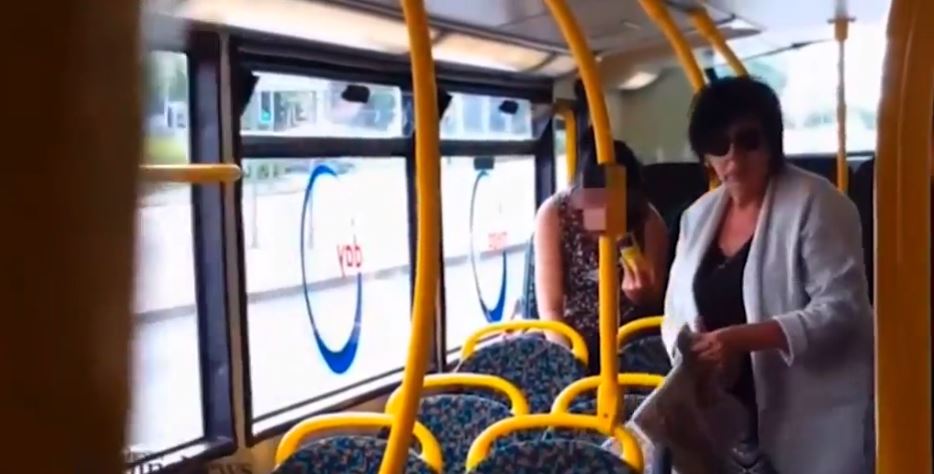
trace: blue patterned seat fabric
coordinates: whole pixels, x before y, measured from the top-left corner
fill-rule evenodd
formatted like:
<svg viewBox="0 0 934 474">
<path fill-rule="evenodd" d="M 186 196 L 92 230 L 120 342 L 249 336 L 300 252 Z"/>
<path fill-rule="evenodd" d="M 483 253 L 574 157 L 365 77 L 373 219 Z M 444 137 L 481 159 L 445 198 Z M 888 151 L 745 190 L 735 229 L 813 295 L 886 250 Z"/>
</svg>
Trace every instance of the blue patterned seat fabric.
<svg viewBox="0 0 934 474">
<path fill-rule="evenodd" d="M 486 374 L 499 376 L 515 384 L 527 397 L 531 412 L 536 413 L 546 413 L 550 411 L 551 405 L 561 390 L 571 383 L 585 376 L 585 367 L 573 355 L 570 351 L 562 346 L 538 337 L 521 336 L 492 344 L 479 349 L 461 362 L 455 370 L 457 372 Z M 491 393 L 484 391 L 469 391 L 480 396 L 490 397 Z M 506 404 L 509 402 L 501 395 L 491 395 L 496 399 Z"/>
<path fill-rule="evenodd" d="M 274 470 L 272 474 L 377 474 L 387 445 L 385 440 L 369 436 L 335 436 L 315 440 L 305 445 Z M 434 470 L 422 461 L 414 451 L 410 451 L 404 470 L 404 474 L 436 474 Z"/>
<path fill-rule="evenodd" d="M 504 473 L 519 474 L 636 474 L 636 472 L 612 453 L 591 444 L 567 440 L 542 440 L 515 444 L 495 450 L 470 473 L 477 474 L 500 474 Z"/>
<path fill-rule="evenodd" d="M 488 398 L 472 395 L 459 395 L 441 394 L 422 398 L 418 418 L 435 437 L 442 446 L 445 468 L 444 473 L 463 473 L 468 450 L 476 438 L 489 426 L 513 415 L 507 406 Z M 527 433 L 516 433 L 510 436 L 498 439 L 494 447 L 498 448 L 517 442 L 532 440 L 535 435 Z"/>
<path fill-rule="evenodd" d="M 625 344 L 619 351 L 619 373 L 647 373 L 665 376 L 671 371 L 670 359 L 660 336 L 656 334 L 648 334 L 637 338 Z M 644 389 L 633 389 L 635 393 L 647 394 L 652 390 Z"/>
</svg>

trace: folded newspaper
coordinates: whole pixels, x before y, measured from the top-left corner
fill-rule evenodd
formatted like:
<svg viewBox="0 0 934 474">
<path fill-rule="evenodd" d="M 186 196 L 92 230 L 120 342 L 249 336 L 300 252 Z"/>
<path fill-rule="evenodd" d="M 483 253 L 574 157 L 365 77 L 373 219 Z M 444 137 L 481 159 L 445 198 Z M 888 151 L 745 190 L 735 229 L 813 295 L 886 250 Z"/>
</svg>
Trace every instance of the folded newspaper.
<svg viewBox="0 0 934 474">
<path fill-rule="evenodd" d="M 746 443 L 751 425 L 748 412 L 741 402 L 726 391 L 722 383 L 713 383 L 702 372 L 690 349 L 694 334 L 686 327 L 679 333 L 676 343 L 678 351 L 672 370 L 661 385 L 649 395 L 625 426 L 640 441 L 647 464 L 664 449 L 669 453 L 673 470 L 679 474 L 725 474 L 740 473 L 769 474 L 774 472 L 767 461 L 759 452 L 757 447 Z"/>
</svg>

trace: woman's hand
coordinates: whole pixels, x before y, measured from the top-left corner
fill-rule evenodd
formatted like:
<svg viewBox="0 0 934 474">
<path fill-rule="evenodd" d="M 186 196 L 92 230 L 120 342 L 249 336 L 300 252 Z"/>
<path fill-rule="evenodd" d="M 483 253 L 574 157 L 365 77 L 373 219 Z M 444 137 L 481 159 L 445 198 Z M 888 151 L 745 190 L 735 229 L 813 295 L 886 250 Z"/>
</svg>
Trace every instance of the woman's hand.
<svg viewBox="0 0 934 474">
<path fill-rule="evenodd" d="M 695 335 L 694 341 L 691 347 L 691 351 L 703 365 L 719 373 L 726 373 L 731 371 L 729 369 L 734 365 L 741 352 L 738 347 L 734 344 L 734 340 L 731 336 L 733 328 L 730 327 L 710 332 L 702 332 Z"/>
<path fill-rule="evenodd" d="M 629 300 L 637 305 L 647 305 L 653 303 L 656 296 L 656 283 L 654 273 L 649 265 L 644 265 L 636 267 L 627 264 L 623 264 L 623 278 L 621 284 L 621 289 Z"/>
</svg>

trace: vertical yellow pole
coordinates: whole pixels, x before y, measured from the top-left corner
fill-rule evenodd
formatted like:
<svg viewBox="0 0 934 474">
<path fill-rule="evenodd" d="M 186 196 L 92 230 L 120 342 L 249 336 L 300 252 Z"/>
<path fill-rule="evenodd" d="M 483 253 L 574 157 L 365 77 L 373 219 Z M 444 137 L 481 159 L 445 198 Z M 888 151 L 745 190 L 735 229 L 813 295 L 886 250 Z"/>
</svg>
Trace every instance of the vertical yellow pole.
<svg viewBox="0 0 934 474">
<path fill-rule="evenodd" d="M 615 230 L 625 229 L 627 224 L 623 220 L 617 229 L 611 229 L 608 221 L 608 230 L 599 239 L 599 293 L 601 382 L 598 392 L 598 415 L 609 431 L 617 421 L 619 388 L 617 382 L 618 363 L 615 336 L 618 326 L 619 277 L 617 267 L 617 254 Z M 602 86 L 595 58 L 571 11 L 564 0 L 544 0 L 564 37 L 578 66 L 585 91 L 594 129 L 598 162 L 605 165 L 615 164 L 613 141 L 610 131 L 608 114 L 602 92 Z M 625 177 L 609 171 L 607 186 L 610 191 L 619 188 L 624 196 Z M 619 212 L 620 203 L 608 198 L 607 211 L 608 216 L 625 215 L 625 211 Z"/>
<path fill-rule="evenodd" d="M 428 359 L 427 349 L 431 342 L 439 266 L 439 243 L 440 201 L 439 190 L 440 182 L 439 129 L 437 91 L 427 15 L 422 0 L 401 0 L 409 37 L 415 105 L 417 200 L 417 249 L 415 289 L 411 336 L 404 376 L 401 387 L 400 403 L 389 439 L 386 453 L 380 467 L 380 474 L 400 474 L 407 456 Z"/>
<path fill-rule="evenodd" d="M 744 65 L 727 43 L 713 22 L 705 8 L 701 7 L 694 10 L 690 13 L 690 17 L 695 28 L 699 31 L 718 53 L 722 55 L 733 70 L 736 75 L 741 76 L 749 75 Z"/>
<path fill-rule="evenodd" d="M 934 17 L 934 3 L 927 0 L 893 0 L 889 17 L 888 38 L 879 121 L 878 152 L 876 163 L 876 373 L 877 473 L 884 474 L 904 472 L 932 473 L 930 277 L 930 179 L 927 160 L 930 151 L 931 105 L 934 100 L 934 33 L 927 22 Z"/>
<path fill-rule="evenodd" d="M 91 0 L 66 0 L 50 3 L 30 2 L 19 5 L 16 14 L 0 15 L 5 74 L 5 105 L 17 115 L 3 124 L 4 177 L 0 200 L 3 230 L 0 234 L 0 297 L 3 326 L 0 332 L 0 416 L 5 428 L 0 440 L 4 472 L 79 473 L 117 474 L 125 472 L 123 450 L 129 400 L 129 386 L 135 196 L 142 141 L 140 34 L 140 1 L 106 2 Z M 26 37 L 30 52 L 21 50 Z"/>
<path fill-rule="evenodd" d="M 845 89 L 845 45 L 848 33 L 849 18 L 839 18 L 834 21 L 835 38 L 838 44 L 838 76 L 837 99 L 837 124 L 838 148 L 836 160 L 837 182 L 838 189 L 842 192 L 846 193 L 848 189 L 847 141 L 846 136 L 846 129 L 847 109 Z"/>
</svg>

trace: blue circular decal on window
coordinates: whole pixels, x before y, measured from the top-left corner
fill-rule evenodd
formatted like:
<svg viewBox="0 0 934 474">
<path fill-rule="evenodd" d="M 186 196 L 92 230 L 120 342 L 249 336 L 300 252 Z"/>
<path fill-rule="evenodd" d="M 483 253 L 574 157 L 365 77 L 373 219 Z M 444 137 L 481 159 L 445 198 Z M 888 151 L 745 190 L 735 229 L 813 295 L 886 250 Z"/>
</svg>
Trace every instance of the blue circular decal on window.
<svg viewBox="0 0 934 474">
<path fill-rule="evenodd" d="M 352 364 L 357 353 L 361 328 L 362 310 L 362 272 L 358 272 L 356 276 L 356 302 L 353 317 L 353 326 L 347 341 L 337 350 L 331 349 L 321 336 L 317 327 L 311 305 L 305 259 L 306 237 L 306 219 L 309 219 L 314 187 L 320 178 L 327 177 L 338 179 L 337 173 L 329 166 L 325 164 L 320 164 L 313 169 L 307 184 L 304 196 L 300 225 L 300 254 L 303 291 L 306 309 L 316 344 L 330 370 L 336 374 L 344 374 Z M 344 249 L 349 249 L 350 259 L 356 251 L 356 266 L 359 267 L 362 260 L 355 237 L 353 246 L 347 245 Z M 344 258 L 339 247 L 339 260 Z"/>
<path fill-rule="evenodd" d="M 502 266 L 502 274 L 499 293 L 494 306 L 490 307 L 484 299 L 482 293 L 480 285 L 476 262 L 476 250 L 474 246 L 475 212 L 477 196 L 480 182 L 485 178 L 489 178 L 489 173 L 485 170 L 478 172 L 473 185 L 470 203 L 469 218 L 470 260 L 476 292 L 483 312 L 487 322 L 492 323 L 502 321 L 505 304 L 506 292 L 507 264 L 507 258 L 505 246 L 503 247 L 501 256 Z"/>
</svg>

